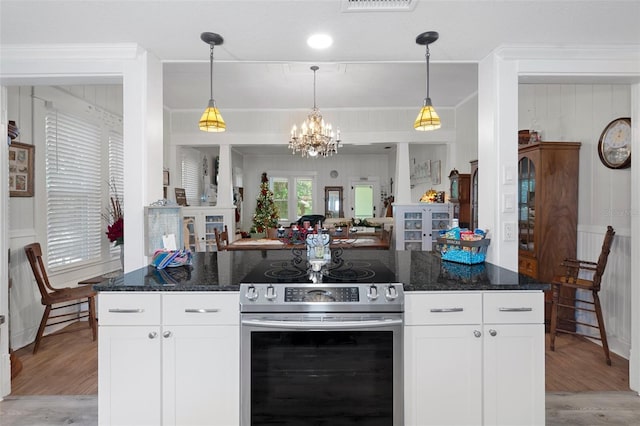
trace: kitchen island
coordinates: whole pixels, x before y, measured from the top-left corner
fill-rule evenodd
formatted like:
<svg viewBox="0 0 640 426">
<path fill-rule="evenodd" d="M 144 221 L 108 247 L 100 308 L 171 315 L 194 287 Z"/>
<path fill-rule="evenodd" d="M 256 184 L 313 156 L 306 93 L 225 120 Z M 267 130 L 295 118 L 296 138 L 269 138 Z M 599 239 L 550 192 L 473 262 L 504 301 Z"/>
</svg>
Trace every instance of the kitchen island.
<svg viewBox="0 0 640 426">
<path fill-rule="evenodd" d="M 339 256 L 345 265 L 362 265 L 372 260 L 388 268 L 396 283 L 402 283 L 405 291 L 403 362 L 404 425 L 484 424 L 491 425 L 544 424 L 544 307 L 543 292 L 549 285 L 490 264 L 464 265 L 443 261 L 433 252 L 348 250 Z M 274 250 L 196 253 L 191 266 L 159 270 L 149 266 L 97 284 L 99 313 L 99 424 L 240 425 L 240 340 L 239 285 L 249 274 L 265 265 L 294 265 L 292 252 Z"/>
<path fill-rule="evenodd" d="M 395 281 L 403 284 L 405 292 L 422 291 L 477 291 L 546 290 L 550 286 L 531 278 L 489 263 L 466 265 L 444 261 L 434 252 L 410 251 L 376 251 L 351 249 L 341 252 L 345 262 L 374 259 L 385 265 L 395 273 Z M 255 267 L 264 262 L 290 261 L 293 257 L 291 251 L 273 250 L 265 251 L 246 251 L 202 253 L 194 253 L 192 265 L 188 266 L 158 270 L 152 266 L 147 266 L 118 277 L 107 280 L 93 286 L 98 292 L 132 291 L 238 291 L 240 283 Z"/>
</svg>

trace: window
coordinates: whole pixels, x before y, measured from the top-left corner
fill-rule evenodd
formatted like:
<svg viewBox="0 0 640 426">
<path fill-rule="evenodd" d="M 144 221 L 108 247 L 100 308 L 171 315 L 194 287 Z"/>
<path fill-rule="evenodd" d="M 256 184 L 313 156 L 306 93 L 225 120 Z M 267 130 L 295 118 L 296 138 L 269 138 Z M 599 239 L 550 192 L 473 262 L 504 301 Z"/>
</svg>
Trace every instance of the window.
<svg viewBox="0 0 640 426">
<path fill-rule="evenodd" d="M 289 183 L 287 178 L 272 178 L 271 181 L 272 190 L 274 194 L 274 202 L 277 208 L 280 217 L 280 221 L 289 221 L 289 214 L 288 210 L 289 202 Z"/>
<path fill-rule="evenodd" d="M 306 214 L 313 214 L 313 180 L 310 178 L 296 178 L 296 186 L 297 218 L 298 218 Z"/>
<path fill-rule="evenodd" d="M 49 267 L 57 267 L 84 261 L 100 259 L 104 228 L 102 218 L 101 141 L 101 130 L 99 126 L 79 117 L 47 107 L 45 118 L 46 158 L 47 225 L 47 257 Z"/>
<path fill-rule="evenodd" d="M 311 214 L 315 213 L 313 200 L 315 183 L 315 176 L 281 176 L 285 173 L 280 172 L 276 172 L 274 176 L 270 178 L 270 187 L 274 194 L 274 201 L 279 210 L 280 222 L 285 223 L 289 223 L 295 221 L 305 214 Z"/>
<path fill-rule="evenodd" d="M 200 196 L 202 193 L 202 155 L 197 150 L 186 148 L 182 150 L 181 167 L 181 174 L 182 186 L 185 190 L 188 205 L 199 205 L 200 200 Z"/>
</svg>

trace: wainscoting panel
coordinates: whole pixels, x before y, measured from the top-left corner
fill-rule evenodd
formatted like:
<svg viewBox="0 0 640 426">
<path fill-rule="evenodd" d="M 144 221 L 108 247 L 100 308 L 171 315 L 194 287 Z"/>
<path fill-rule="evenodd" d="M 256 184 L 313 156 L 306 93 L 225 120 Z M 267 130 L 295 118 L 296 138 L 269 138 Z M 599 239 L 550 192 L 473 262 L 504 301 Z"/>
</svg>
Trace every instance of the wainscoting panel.
<svg viewBox="0 0 640 426">
<path fill-rule="evenodd" d="M 600 297 L 610 350 L 629 360 L 631 337 L 631 238 L 629 229 L 614 229 L 616 232 L 601 285 Z M 591 226 L 589 227 L 579 226 L 577 255 L 578 259 L 595 262 L 600 254 L 606 226 L 600 227 Z M 579 312 L 575 315 L 580 321 L 595 324 L 595 315 L 584 312 Z M 597 331 L 586 326 L 578 326 L 583 331 Z M 590 300 L 583 292 L 580 297 Z"/>
</svg>

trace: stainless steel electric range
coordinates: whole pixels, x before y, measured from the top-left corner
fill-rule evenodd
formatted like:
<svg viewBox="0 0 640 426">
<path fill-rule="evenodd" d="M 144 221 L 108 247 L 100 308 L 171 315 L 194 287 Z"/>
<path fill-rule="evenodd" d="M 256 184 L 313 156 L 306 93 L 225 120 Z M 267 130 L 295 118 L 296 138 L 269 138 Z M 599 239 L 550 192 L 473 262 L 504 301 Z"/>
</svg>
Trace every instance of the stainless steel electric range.
<svg viewBox="0 0 640 426">
<path fill-rule="evenodd" d="M 241 341 L 241 425 L 267 425 L 403 425 L 402 373 L 402 355 L 404 296 L 402 284 L 394 282 L 395 274 L 377 260 L 344 261 L 339 259 L 320 266 L 295 258 L 289 261 L 264 261 L 245 277 L 240 287 Z"/>
</svg>

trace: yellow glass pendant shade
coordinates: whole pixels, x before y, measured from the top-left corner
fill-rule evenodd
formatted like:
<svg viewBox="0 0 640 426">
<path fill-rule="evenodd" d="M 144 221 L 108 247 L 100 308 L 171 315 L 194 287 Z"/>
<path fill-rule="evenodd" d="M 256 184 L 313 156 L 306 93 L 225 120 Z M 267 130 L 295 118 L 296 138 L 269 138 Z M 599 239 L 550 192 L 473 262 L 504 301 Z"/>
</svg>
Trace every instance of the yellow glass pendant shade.
<svg viewBox="0 0 640 426">
<path fill-rule="evenodd" d="M 439 117 L 437 113 L 431 104 L 431 100 L 427 98 L 424 105 L 420 111 L 414 123 L 414 128 L 419 131 L 429 131 L 439 129 L 441 126 L 441 122 Z"/>
<path fill-rule="evenodd" d="M 218 109 L 215 105 L 215 101 L 210 100 L 208 106 L 202 115 L 199 122 L 199 126 L 200 130 L 208 132 L 222 132 L 226 131 L 226 124 Z"/>
</svg>

